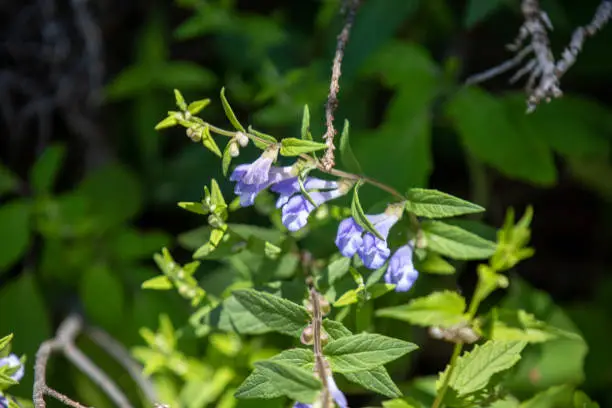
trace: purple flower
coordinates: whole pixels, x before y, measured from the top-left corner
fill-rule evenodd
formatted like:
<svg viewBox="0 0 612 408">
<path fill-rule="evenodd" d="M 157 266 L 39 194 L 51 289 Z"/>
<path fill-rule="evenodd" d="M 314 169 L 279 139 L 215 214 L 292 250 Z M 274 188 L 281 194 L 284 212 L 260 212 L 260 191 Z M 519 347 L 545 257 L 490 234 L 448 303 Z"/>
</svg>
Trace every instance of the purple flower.
<svg viewBox="0 0 612 408">
<path fill-rule="evenodd" d="M 271 187 L 271 191 L 275 192 L 280 194 L 276 204 L 276 208 L 280 208 L 286 204 L 292 196 L 300 192 L 299 182 L 296 176 L 282 181 L 275 184 Z M 321 190 L 334 189 L 338 188 L 338 184 L 336 181 L 324 180 L 312 177 L 308 177 L 303 183 L 304 187 L 307 191 L 316 190 Z"/>
<path fill-rule="evenodd" d="M 388 236 L 389 232 L 392 227 L 399 219 L 395 214 L 382 213 L 377 215 L 367 216 L 374 227 L 384 239 L 381 239 L 368 232 L 364 234 L 362 243 L 357 252 L 366 267 L 370 269 L 377 269 L 383 266 L 390 254 L 390 251 L 386 240 Z"/>
<path fill-rule="evenodd" d="M 363 232 L 363 228 L 355 222 L 355 220 L 351 217 L 340 222 L 335 243 L 339 249 L 341 254 L 346 257 L 352 257 L 362 245 L 363 241 L 362 236 Z"/>
<path fill-rule="evenodd" d="M 310 214 L 315 208 L 328 201 L 342 196 L 345 192 L 341 189 L 337 189 L 333 190 L 327 191 L 308 192 L 313 201 L 317 205 L 313 205 L 304 195 L 292 195 L 282 207 L 281 219 L 284 226 L 290 231 L 294 232 L 306 226 Z M 282 197 L 278 199 L 281 201 Z"/>
<path fill-rule="evenodd" d="M 242 207 L 253 205 L 256 196 L 263 190 L 272 184 L 276 183 L 295 176 L 293 173 L 293 166 L 281 167 L 276 167 L 268 166 L 263 168 L 261 162 L 255 166 L 262 159 L 263 155 L 252 164 L 245 164 L 237 166 L 230 177 L 230 181 L 237 181 L 234 191 L 240 198 L 240 203 Z M 255 184 L 249 181 L 257 181 Z"/>
<path fill-rule="evenodd" d="M 5 397 L 0 393 L 0 408 L 8 408 L 9 404 L 9 402 L 7 398 Z"/>
<path fill-rule="evenodd" d="M 333 399 L 340 408 L 348 408 L 348 404 L 347 400 L 345 396 L 342 392 L 337 386 L 332 376 L 331 375 L 327 377 L 328 388 Z M 297 402 L 293 406 L 293 408 L 312 408 L 313 404 L 308 404 Z"/>
<path fill-rule="evenodd" d="M 412 243 L 398 248 L 390 259 L 388 268 L 384 276 L 385 282 L 391 284 L 396 284 L 395 292 L 405 292 L 411 289 L 419 275 L 418 271 L 414 267 L 412 259 L 413 251 Z"/>
<path fill-rule="evenodd" d="M 368 232 L 364 233 L 363 228 L 357 224 L 353 218 L 344 219 L 340 224 L 335 242 L 343 256 L 350 257 L 357 253 L 367 268 L 374 269 L 380 268 L 386 261 L 390 254 L 386 239 L 392 226 L 398 221 L 399 217 L 393 213 L 386 213 L 374 215 L 365 215 L 384 239 L 383 240 Z"/>
<path fill-rule="evenodd" d="M 21 363 L 18 357 L 14 354 L 11 354 L 6 357 L 0 359 L 0 367 L 7 366 L 12 369 L 17 368 L 19 369 L 10 376 L 14 381 L 20 381 L 24 375 L 24 368 Z"/>
</svg>

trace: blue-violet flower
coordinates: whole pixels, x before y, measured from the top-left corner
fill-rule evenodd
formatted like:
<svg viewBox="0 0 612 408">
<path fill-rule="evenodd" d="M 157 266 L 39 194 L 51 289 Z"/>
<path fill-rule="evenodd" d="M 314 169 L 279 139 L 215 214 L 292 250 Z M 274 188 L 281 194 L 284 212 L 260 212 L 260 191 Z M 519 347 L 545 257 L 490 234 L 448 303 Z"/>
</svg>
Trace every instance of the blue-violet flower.
<svg viewBox="0 0 612 408">
<path fill-rule="evenodd" d="M 367 268 L 372 269 L 377 269 L 384 265 L 390 254 L 390 251 L 386 240 L 390 231 L 393 226 L 399 219 L 400 215 L 394 206 L 389 206 L 387 211 L 381 214 L 371 215 L 365 215 L 368 219 L 383 238 L 382 240 L 371 233 L 365 232 L 361 226 L 352 218 L 345 219 L 340 224 L 335 242 L 343 256 L 350 257 L 357 253 Z"/>
<path fill-rule="evenodd" d="M 306 226 L 310 213 L 317 207 L 326 202 L 344 195 L 350 188 L 352 184 L 349 182 L 343 182 L 329 181 L 313 178 L 307 178 L 304 182 L 304 187 L 308 192 L 313 202 L 311 202 L 303 195 L 297 194 L 300 190 L 297 178 L 285 180 L 272 186 L 271 190 L 280 193 L 280 197 L 277 201 L 277 207 L 282 208 L 282 212 L 281 219 L 284 226 L 289 230 L 294 232 Z M 328 189 L 333 188 L 333 190 L 323 191 L 310 191 L 314 189 Z"/>
<path fill-rule="evenodd" d="M 397 249 L 390 259 L 388 268 L 384 276 L 385 282 L 391 284 L 396 284 L 395 292 L 405 292 L 411 289 L 420 274 L 418 272 L 414 267 L 412 259 L 413 251 L 413 243 L 410 243 Z"/>
<path fill-rule="evenodd" d="M 10 353 L 7 357 L 0 358 L 0 367 L 8 365 L 9 368 L 17 368 L 19 369 L 10 376 L 14 381 L 19 381 L 23 378 L 24 374 L 24 368 L 21 363 L 20 359 L 14 354 Z"/>
</svg>

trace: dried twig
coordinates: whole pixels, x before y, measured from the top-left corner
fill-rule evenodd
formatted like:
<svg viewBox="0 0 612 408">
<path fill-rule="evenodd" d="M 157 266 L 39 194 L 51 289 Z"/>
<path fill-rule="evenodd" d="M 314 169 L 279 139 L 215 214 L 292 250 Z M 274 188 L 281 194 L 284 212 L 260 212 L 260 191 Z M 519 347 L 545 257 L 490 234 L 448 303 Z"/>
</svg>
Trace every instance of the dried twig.
<svg viewBox="0 0 612 408">
<path fill-rule="evenodd" d="M 128 373 L 142 390 L 146 398 L 151 404 L 155 404 L 157 400 L 156 394 L 153 385 L 149 379 L 142 374 L 142 366 L 135 361 L 131 356 L 128 350 L 120 343 L 107 333 L 99 328 L 91 327 L 86 330 L 87 335 L 101 348 L 103 349 L 119 363 Z"/>
<path fill-rule="evenodd" d="M 526 87 L 528 93 L 527 108 L 528 113 L 533 112 L 542 100 L 550 101 L 563 95 L 559 84 L 560 79 L 575 62 L 578 54 L 581 50 L 586 38 L 595 34 L 612 18 L 612 0 L 603 0 L 597 9 L 591 23 L 584 27 L 580 27 L 574 31 L 570 43 L 563 52 L 561 58 L 556 62 L 551 50 L 547 33 L 547 29 L 552 30 L 552 25 L 545 12 L 540 9 L 539 0 L 523 0 L 521 7 L 525 20 L 515 41 L 507 47 L 511 50 L 519 53 L 515 57 L 498 66 L 467 79 L 466 84 L 473 84 L 487 80 L 504 72 L 518 65 L 532 50 L 535 56 L 510 79 L 511 84 L 525 75 L 530 74 Z M 530 44 L 521 50 L 521 46 L 528 37 L 532 38 Z"/>
<path fill-rule="evenodd" d="M 50 388 L 46 383 L 46 369 L 51 353 L 61 351 L 66 357 L 70 361 L 100 387 L 119 408 L 131 408 L 132 406 L 127 398 L 114 382 L 98 367 L 74 345 L 75 338 L 81 331 L 83 327 L 82 319 L 76 315 L 71 315 L 63 321 L 56 333 L 55 337 L 42 343 L 36 355 L 35 368 L 35 379 L 33 393 L 33 400 L 36 408 L 45 408 L 46 404 L 44 398 L 45 394 L 51 396 L 70 406 L 78 408 L 84 408 L 84 406 L 64 395 Z"/>
<path fill-rule="evenodd" d="M 360 0 L 345 0 L 346 13 L 345 24 L 337 39 L 336 49 L 332 67 L 332 73 L 329 92 L 325 110 L 326 126 L 326 131 L 323 137 L 327 145 L 327 149 L 322 160 L 323 165 L 326 170 L 331 170 L 335 164 L 334 149 L 335 151 L 334 138 L 337 132 L 333 125 L 334 117 L 334 112 L 338 104 L 338 100 L 337 96 L 340 88 L 339 83 L 341 72 L 341 67 L 345 49 L 355 17 L 358 8 L 360 4 Z"/>
<path fill-rule="evenodd" d="M 323 315 L 321 310 L 320 295 L 314 287 L 313 284 L 310 289 L 310 302 L 312 306 L 312 321 L 311 325 L 313 330 L 313 350 L 315 362 L 315 369 L 322 383 L 321 401 L 323 408 L 334 407 L 329 389 L 329 385 L 327 379 L 327 375 L 329 370 L 322 351 L 322 323 Z"/>
</svg>

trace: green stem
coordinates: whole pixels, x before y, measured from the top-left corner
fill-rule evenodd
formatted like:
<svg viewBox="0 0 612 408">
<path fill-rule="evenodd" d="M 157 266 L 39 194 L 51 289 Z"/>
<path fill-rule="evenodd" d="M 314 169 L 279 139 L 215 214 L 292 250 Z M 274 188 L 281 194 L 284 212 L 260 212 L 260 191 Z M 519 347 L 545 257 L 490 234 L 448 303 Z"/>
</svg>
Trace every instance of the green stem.
<svg viewBox="0 0 612 408">
<path fill-rule="evenodd" d="M 450 366 L 441 388 L 434 401 L 432 408 L 441 408 L 443 405 L 443 400 L 446 392 L 449 386 L 450 380 L 456 365 L 456 362 L 462 350 L 463 343 L 455 344 L 449 365 Z"/>
</svg>

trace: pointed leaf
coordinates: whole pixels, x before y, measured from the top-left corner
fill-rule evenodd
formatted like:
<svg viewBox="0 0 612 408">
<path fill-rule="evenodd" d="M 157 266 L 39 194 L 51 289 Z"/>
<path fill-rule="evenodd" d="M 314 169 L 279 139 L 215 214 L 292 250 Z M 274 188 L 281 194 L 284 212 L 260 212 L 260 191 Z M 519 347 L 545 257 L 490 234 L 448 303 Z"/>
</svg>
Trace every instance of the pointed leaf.
<svg viewBox="0 0 612 408">
<path fill-rule="evenodd" d="M 364 212 L 360 202 L 358 193 L 359 189 L 363 183 L 361 179 L 354 187 L 353 197 L 351 207 L 351 212 L 352 216 L 357 223 L 363 228 L 377 237 L 382 240 L 383 238 L 379 232 L 375 229 L 373 225 L 370 221 L 366 216 Z"/>
<path fill-rule="evenodd" d="M 230 153 L 230 147 L 232 143 L 230 142 L 231 143 L 227 143 L 222 156 L 222 171 L 224 176 L 228 176 L 227 175 L 232 159 L 232 157 Z"/>
<path fill-rule="evenodd" d="M 435 292 L 425 297 L 413 299 L 409 304 L 380 309 L 376 311 L 376 316 L 391 318 L 426 327 L 431 326 L 450 327 L 467 320 L 467 318 L 464 314 L 466 303 L 464 298 L 456 292 L 446 291 L 442 292 Z"/>
<path fill-rule="evenodd" d="M 223 107 L 224 110 L 226 115 L 233 126 L 238 130 L 244 132 L 246 132 L 245 128 L 240 124 L 227 100 L 225 96 L 225 88 L 222 88 L 220 95 Z"/>
<path fill-rule="evenodd" d="M 349 121 L 345 119 L 343 130 L 340 137 L 339 146 L 341 161 L 343 166 L 349 171 L 356 174 L 362 174 L 362 170 L 360 165 L 358 161 L 351 148 L 349 140 Z"/>
<path fill-rule="evenodd" d="M 454 266 L 448 262 L 438 254 L 434 252 L 428 251 L 426 257 L 422 260 L 415 260 L 415 269 L 421 272 L 443 275 L 449 275 L 454 274 L 456 270 Z"/>
<path fill-rule="evenodd" d="M 239 290 L 233 292 L 233 295 L 240 303 L 246 309 L 269 328 L 278 332 L 296 337 L 300 336 L 310 318 L 308 313 L 305 308 L 290 301 L 267 293 L 253 290 Z"/>
<path fill-rule="evenodd" d="M 332 366 L 333 371 L 344 373 L 358 371 L 369 370 L 385 364 L 419 348 L 414 344 L 401 340 L 377 334 L 365 333 L 360 334 L 342 337 L 329 343 L 323 348 L 323 352 Z"/>
<path fill-rule="evenodd" d="M 179 123 L 177 119 L 174 115 L 169 115 L 169 116 L 163 119 L 162 121 L 158 122 L 154 129 L 159 130 L 175 126 Z"/>
<path fill-rule="evenodd" d="M 193 115 L 197 114 L 198 113 L 207 106 L 209 105 L 210 101 L 210 99 L 202 99 L 204 100 L 199 100 L 191 102 L 187 107 L 187 110 Z"/>
<path fill-rule="evenodd" d="M 485 388 L 493 375 L 509 369 L 517 363 L 521 358 L 520 354 L 525 347 L 527 343 L 522 341 L 489 341 L 483 345 L 477 345 L 469 352 L 464 353 L 457 361 L 449 381 L 449 386 L 456 391 L 459 396 L 469 394 Z M 439 390 L 449 372 L 449 367 L 447 366 L 446 370 L 442 373 L 437 383 L 437 389 Z"/>
<path fill-rule="evenodd" d="M 310 132 L 310 115 L 308 105 L 304 106 L 301 128 L 301 138 L 304 140 L 312 141 L 314 139 L 313 138 Z"/>
<path fill-rule="evenodd" d="M 202 136 L 202 144 L 208 149 L 212 152 L 219 157 L 222 157 L 222 154 L 219 148 L 211 134 L 208 126 L 205 126 L 204 129 Z"/>
<path fill-rule="evenodd" d="M 277 143 L 277 139 L 272 136 L 258 131 L 249 126 L 248 130 L 249 132 L 247 135 L 253 142 L 258 148 L 264 150 L 271 145 Z M 257 138 L 253 137 L 254 134 Z M 262 140 L 258 140 L 258 138 L 261 139 Z"/>
<path fill-rule="evenodd" d="M 408 190 L 406 205 L 406 210 L 413 213 L 418 216 L 430 218 L 437 218 L 452 217 L 460 215 L 482 212 L 485 208 L 445 193 L 435 190 L 416 188 Z"/>
<path fill-rule="evenodd" d="M 324 149 L 328 146 L 324 143 L 318 142 L 294 138 L 284 138 L 281 141 L 280 155 L 285 156 L 297 156 L 301 154 L 308 153 Z"/>
<path fill-rule="evenodd" d="M 4 337 L 0 338 L 0 352 L 5 348 L 6 348 L 13 338 L 13 334 L 12 333 Z"/>
<path fill-rule="evenodd" d="M 177 107 L 182 111 L 183 111 L 187 110 L 187 106 L 184 98 L 180 91 L 178 89 L 174 89 L 174 94 Z"/>
<path fill-rule="evenodd" d="M 167 276 L 158 276 L 153 278 L 149 279 L 142 283 L 141 287 L 142 289 L 163 290 L 167 290 L 172 289 L 173 286 L 170 280 Z"/>
<path fill-rule="evenodd" d="M 283 362 L 279 362 L 270 360 L 255 363 L 256 369 L 260 370 L 261 374 L 271 381 L 278 391 L 292 399 L 298 401 L 305 403 L 312 403 L 316 398 L 321 388 L 321 382 L 314 375 L 313 371 L 302 368 Z"/>
<path fill-rule="evenodd" d="M 367 389 L 378 393 L 390 398 L 396 398 L 402 395 L 401 391 L 394 382 L 383 365 L 370 370 L 364 371 L 351 372 L 343 373 L 347 380 L 360 385 Z"/>
<path fill-rule="evenodd" d="M 421 227 L 429 249 L 437 252 L 442 255 L 461 260 L 482 259 L 490 258 L 495 252 L 496 244 L 468 231 L 456 226 L 437 221 L 426 221 L 421 223 Z"/>
</svg>

